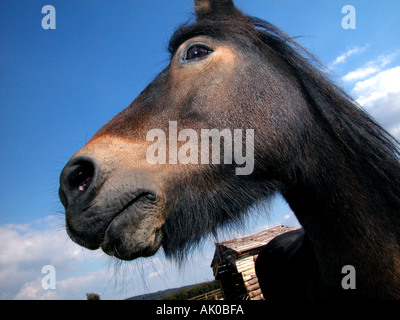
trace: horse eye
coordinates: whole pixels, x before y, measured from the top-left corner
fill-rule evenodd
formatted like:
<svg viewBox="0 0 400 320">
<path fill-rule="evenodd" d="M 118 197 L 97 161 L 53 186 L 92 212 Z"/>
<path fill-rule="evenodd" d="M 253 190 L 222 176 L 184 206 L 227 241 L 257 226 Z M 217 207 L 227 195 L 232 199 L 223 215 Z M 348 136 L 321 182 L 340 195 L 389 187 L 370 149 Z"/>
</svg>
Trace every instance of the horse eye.
<svg viewBox="0 0 400 320">
<path fill-rule="evenodd" d="M 189 47 L 186 52 L 185 60 L 191 60 L 204 58 L 212 52 L 208 47 L 201 45 L 194 45 L 190 47 Z"/>
</svg>

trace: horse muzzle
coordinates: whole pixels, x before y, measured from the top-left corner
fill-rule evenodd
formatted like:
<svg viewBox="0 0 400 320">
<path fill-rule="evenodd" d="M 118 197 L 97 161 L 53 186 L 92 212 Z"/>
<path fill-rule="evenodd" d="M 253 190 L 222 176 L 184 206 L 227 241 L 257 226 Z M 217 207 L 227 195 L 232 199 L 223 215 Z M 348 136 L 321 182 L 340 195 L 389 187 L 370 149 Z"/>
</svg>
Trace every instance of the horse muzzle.
<svg viewBox="0 0 400 320">
<path fill-rule="evenodd" d="M 161 196 L 156 184 L 151 180 L 152 175 L 134 161 L 120 161 L 124 148 L 118 147 L 119 152 L 115 152 L 115 144 L 107 147 L 103 142 L 101 150 L 93 145 L 83 148 L 69 161 L 61 172 L 59 194 L 60 200 L 65 208 L 66 218 L 66 229 L 71 239 L 82 246 L 93 250 L 101 247 L 105 253 L 123 260 L 131 260 L 141 256 L 149 256 L 154 254 L 161 245 L 164 220 L 162 216 Z"/>
</svg>

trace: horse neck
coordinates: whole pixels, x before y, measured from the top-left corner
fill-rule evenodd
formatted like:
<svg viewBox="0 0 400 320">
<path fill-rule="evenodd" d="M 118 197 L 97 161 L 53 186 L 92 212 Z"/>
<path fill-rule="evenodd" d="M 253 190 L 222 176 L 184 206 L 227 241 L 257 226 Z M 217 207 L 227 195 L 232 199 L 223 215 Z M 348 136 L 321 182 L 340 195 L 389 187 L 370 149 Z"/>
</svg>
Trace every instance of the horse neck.
<svg viewBox="0 0 400 320">
<path fill-rule="evenodd" d="M 357 274 L 358 293 L 372 293 L 377 297 L 388 297 L 386 293 L 391 292 L 394 297 L 400 298 L 400 209 L 397 201 L 394 205 L 373 185 L 381 179 L 383 185 L 388 182 L 379 177 L 371 177 L 375 172 L 366 168 L 364 173 L 352 166 L 354 159 L 349 159 L 338 149 L 336 157 L 326 157 L 322 148 L 307 155 L 308 161 L 298 161 L 303 164 L 296 169 L 296 177 L 290 176 L 283 194 L 299 220 L 312 244 L 323 276 L 326 281 L 337 287 L 343 277 L 341 270 L 346 265 L 351 265 L 355 267 Z M 400 172 L 398 164 L 394 169 Z"/>
</svg>

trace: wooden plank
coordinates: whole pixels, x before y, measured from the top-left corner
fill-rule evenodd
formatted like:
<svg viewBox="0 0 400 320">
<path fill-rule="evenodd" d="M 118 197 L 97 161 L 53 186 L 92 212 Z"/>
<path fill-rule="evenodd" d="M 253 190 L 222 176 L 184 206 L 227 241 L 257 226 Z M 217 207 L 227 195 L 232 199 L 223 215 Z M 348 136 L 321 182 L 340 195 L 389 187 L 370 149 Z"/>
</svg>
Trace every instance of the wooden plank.
<svg viewBox="0 0 400 320">
<path fill-rule="evenodd" d="M 248 274 L 255 274 L 255 270 L 254 266 L 249 266 L 248 268 L 243 270 L 242 273 L 243 275 L 243 273 Z"/>
<path fill-rule="evenodd" d="M 254 264 L 254 261 L 252 257 L 250 257 L 246 259 L 237 260 L 236 263 L 237 266 L 249 264 Z"/>
<path fill-rule="evenodd" d="M 245 259 L 237 260 L 236 263 L 237 266 L 248 264 L 254 264 L 253 258 L 251 256 L 249 259 Z"/>
<path fill-rule="evenodd" d="M 246 287 L 248 291 L 248 292 L 257 291 L 255 290 L 260 289 L 260 287 L 259 283 L 255 283 L 257 284 L 246 286 Z"/>
<path fill-rule="evenodd" d="M 252 269 L 255 270 L 255 267 L 253 262 L 252 264 L 240 265 L 237 267 L 237 271 L 240 273 L 246 270 Z"/>
<path fill-rule="evenodd" d="M 249 268 L 255 269 L 255 266 L 253 262 L 249 263 L 245 263 L 237 265 L 237 267 L 236 267 L 239 273 L 243 271 L 244 270 L 251 269 Z"/>
<path fill-rule="evenodd" d="M 245 269 L 242 273 L 242 276 L 251 275 L 255 274 L 255 270 L 254 268 L 250 268 L 246 270 Z"/>
<path fill-rule="evenodd" d="M 255 290 L 251 292 L 249 292 L 249 296 L 252 298 L 258 295 L 262 294 L 261 289 L 256 289 L 258 290 Z"/>
<path fill-rule="evenodd" d="M 253 278 L 252 275 L 245 275 L 244 274 L 243 279 L 245 282 Z"/>
<path fill-rule="evenodd" d="M 253 277 L 246 282 L 250 284 L 251 285 L 255 285 L 253 284 L 258 283 L 258 278 L 257 277 Z"/>
<path fill-rule="evenodd" d="M 240 273 L 242 274 L 242 276 L 248 275 L 255 274 L 255 269 L 253 268 L 249 268 L 244 270 L 243 269 Z"/>
<path fill-rule="evenodd" d="M 240 268 L 242 271 L 242 272 L 248 270 L 255 270 L 255 266 L 253 262 L 252 264 L 248 264 L 243 266 Z"/>
<path fill-rule="evenodd" d="M 244 257 L 240 257 L 240 258 L 236 260 L 236 264 L 244 262 L 253 261 L 253 256 L 248 256 Z"/>
</svg>

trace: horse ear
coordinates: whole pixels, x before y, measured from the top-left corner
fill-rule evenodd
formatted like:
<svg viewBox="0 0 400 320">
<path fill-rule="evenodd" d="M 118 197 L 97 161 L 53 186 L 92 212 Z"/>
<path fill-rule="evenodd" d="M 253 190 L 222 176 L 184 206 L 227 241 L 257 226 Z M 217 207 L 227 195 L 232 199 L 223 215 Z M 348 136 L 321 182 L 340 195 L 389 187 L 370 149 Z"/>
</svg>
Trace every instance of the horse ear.
<svg viewBox="0 0 400 320">
<path fill-rule="evenodd" d="M 198 19 L 209 15 L 219 14 L 230 15 L 238 12 L 232 0 L 195 0 L 195 12 Z"/>
</svg>

